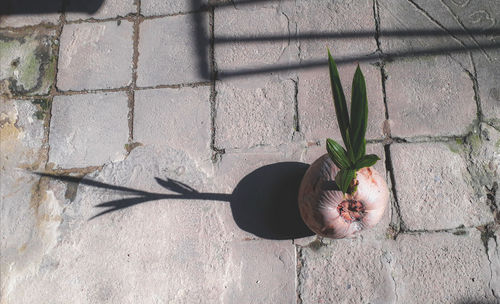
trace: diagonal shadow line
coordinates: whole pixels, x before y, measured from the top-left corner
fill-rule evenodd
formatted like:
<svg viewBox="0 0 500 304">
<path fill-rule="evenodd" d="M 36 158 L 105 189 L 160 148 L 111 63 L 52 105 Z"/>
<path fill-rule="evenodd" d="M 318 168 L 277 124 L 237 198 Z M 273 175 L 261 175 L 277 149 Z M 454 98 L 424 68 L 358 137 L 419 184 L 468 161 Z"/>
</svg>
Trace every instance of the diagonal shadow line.
<svg viewBox="0 0 500 304">
<path fill-rule="evenodd" d="M 220 44 L 240 42 L 259 42 L 282 41 L 287 41 L 290 39 L 311 40 L 318 39 L 346 39 L 374 37 L 377 33 L 373 31 L 346 31 L 342 32 L 309 32 L 293 35 L 278 34 L 253 36 L 249 35 L 245 36 L 220 36 L 214 38 L 214 42 Z M 399 31 L 401 30 L 385 30 L 380 32 L 379 36 L 380 38 L 395 37 L 440 37 L 453 35 L 456 36 L 469 36 L 473 35 L 480 36 L 493 36 L 500 35 L 500 28 L 498 29 L 493 29 L 481 30 L 477 29 L 467 30 L 460 29 L 434 30 L 420 29 Z"/>
<path fill-rule="evenodd" d="M 219 8 L 231 6 L 231 7 L 238 6 L 251 5 L 256 3 L 271 2 L 278 2 L 294 1 L 292 0 L 236 0 L 238 1 L 231 0 L 223 1 L 225 2 L 220 1 L 214 2 L 209 0 L 209 2 L 206 6 L 215 8 Z"/>
<path fill-rule="evenodd" d="M 360 62 L 379 62 L 383 61 L 390 62 L 396 59 L 414 57 L 445 55 L 456 53 L 460 53 L 478 50 L 496 49 L 500 48 L 500 42 L 498 43 L 467 47 L 433 48 L 418 50 L 401 52 L 383 53 L 376 53 L 364 55 L 342 57 L 335 60 L 338 65 Z M 219 71 L 218 79 L 223 79 L 227 78 L 259 74 L 297 70 L 318 67 L 327 65 L 327 60 L 312 60 L 296 64 L 289 64 L 265 66 L 256 68 L 243 68 L 236 70 L 227 70 Z"/>
<path fill-rule="evenodd" d="M 155 179 L 159 185 L 171 191 L 184 194 L 193 193 L 200 193 L 188 185 L 187 185 L 178 181 L 170 179 L 167 179 L 166 181 L 159 178 L 155 177 Z"/>
<path fill-rule="evenodd" d="M 126 208 L 131 207 L 135 205 L 155 200 L 155 199 L 148 196 L 143 196 L 145 197 L 138 197 L 116 200 L 112 201 L 102 204 L 96 205 L 96 207 L 109 207 L 109 209 L 100 212 L 93 216 L 89 218 L 89 221 L 106 214 Z"/>
<path fill-rule="evenodd" d="M 84 178 L 80 178 L 63 175 L 59 175 L 39 172 L 31 172 L 42 177 L 46 177 L 64 182 L 78 183 L 98 188 L 104 189 L 115 190 L 136 195 L 136 197 L 132 197 L 115 200 L 99 204 L 94 207 L 109 208 L 91 217 L 89 221 L 105 214 L 146 202 L 165 199 L 199 200 L 223 201 L 228 202 L 231 200 L 232 195 L 228 194 L 199 192 L 192 188 L 180 182 L 170 179 L 165 180 L 155 177 L 155 179 L 159 185 L 170 191 L 177 192 L 177 194 L 172 194 L 149 192 L 126 187 L 113 185 Z M 186 187 L 181 187 L 180 185 L 184 185 Z M 185 191 L 190 188 L 189 192 Z"/>
<path fill-rule="evenodd" d="M 78 183 L 98 188 L 114 190 L 131 193 L 139 195 L 148 195 L 155 194 L 148 192 L 144 191 L 125 187 L 108 184 L 88 179 L 76 177 L 61 175 L 52 174 L 40 172 L 31 172 L 42 177 L 46 177 L 66 182 Z"/>
<path fill-rule="evenodd" d="M 194 13 L 190 15 L 193 23 L 192 33 L 194 38 L 196 56 L 198 61 L 197 65 L 199 68 L 199 76 L 204 80 L 210 80 L 209 54 L 209 47 L 210 43 L 207 28 L 207 24 L 204 23 L 205 19 L 203 16 L 206 14 Z M 191 10 L 196 11 L 202 4 L 201 0 L 190 0 Z"/>
<path fill-rule="evenodd" d="M 193 30 L 196 40 L 195 45 L 201 78 L 205 80 L 218 79 L 283 71 L 310 68 L 325 65 L 327 60 L 303 62 L 299 64 L 290 64 L 230 70 L 219 70 L 213 76 L 210 71 L 209 58 L 209 51 L 214 45 L 238 42 L 263 42 L 296 39 L 310 40 L 315 39 L 339 39 L 365 37 L 374 37 L 376 33 L 371 31 L 334 33 L 317 33 L 311 32 L 295 35 L 279 35 L 227 37 L 209 37 L 207 31 L 208 24 L 204 24 L 203 19 L 192 14 L 193 21 L 195 25 Z M 438 55 L 479 50 L 484 52 L 489 49 L 495 49 L 499 47 L 499 43 L 466 45 L 467 43 L 459 39 L 462 36 L 470 37 L 491 35 L 500 36 L 500 29 L 496 28 L 483 30 L 479 29 L 461 29 L 443 29 L 429 30 L 425 29 L 400 31 L 394 30 L 384 30 L 380 33 L 381 37 L 438 37 L 449 36 L 459 40 L 461 46 L 445 48 L 430 48 L 426 50 L 421 50 L 370 55 L 359 57 L 345 58 L 339 62 L 340 64 L 354 62 L 386 60 L 393 60 L 399 58 Z M 210 11 L 213 15 L 213 9 L 222 7 L 246 5 L 264 2 L 278 2 L 287 0 L 243 0 L 237 1 L 231 0 L 215 3 L 209 0 L 207 5 L 198 0 L 191 0 L 191 9 L 195 10 L 201 7 L 203 11 Z"/>
</svg>

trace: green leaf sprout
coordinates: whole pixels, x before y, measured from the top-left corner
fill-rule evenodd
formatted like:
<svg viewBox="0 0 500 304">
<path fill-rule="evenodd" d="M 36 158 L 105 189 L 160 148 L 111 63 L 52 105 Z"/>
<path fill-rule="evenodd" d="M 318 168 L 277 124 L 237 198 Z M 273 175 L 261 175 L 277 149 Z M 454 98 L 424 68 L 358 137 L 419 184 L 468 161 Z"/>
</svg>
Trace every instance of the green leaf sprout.
<svg viewBox="0 0 500 304">
<path fill-rule="evenodd" d="M 373 166 L 380 158 L 376 155 L 372 154 L 366 155 L 366 141 L 365 137 L 367 125 L 368 113 L 368 105 L 366 91 L 366 85 L 364 77 L 358 64 L 358 66 L 354 75 L 352 86 L 350 120 L 345 97 L 342 87 L 337 67 L 328 49 L 328 60 L 332 92 L 338 124 L 345 147 L 345 149 L 337 142 L 329 138 L 326 140 L 327 151 L 331 159 L 340 170 L 335 177 L 335 181 L 339 188 L 344 193 L 352 194 L 357 191 L 353 181 L 356 177 L 357 171 L 365 167 Z"/>
</svg>

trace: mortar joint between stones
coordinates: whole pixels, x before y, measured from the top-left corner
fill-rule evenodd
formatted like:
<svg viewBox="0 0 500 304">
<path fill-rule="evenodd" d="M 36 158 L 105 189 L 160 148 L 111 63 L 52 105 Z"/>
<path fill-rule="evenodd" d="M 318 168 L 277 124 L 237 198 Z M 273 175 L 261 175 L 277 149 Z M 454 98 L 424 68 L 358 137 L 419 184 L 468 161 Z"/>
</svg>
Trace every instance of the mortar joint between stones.
<svg viewBox="0 0 500 304">
<path fill-rule="evenodd" d="M 217 116 L 216 103 L 217 94 L 216 87 L 216 82 L 218 75 L 217 67 L 215 59 L 215 9 L 212 5 L 208 7 L 209 23 L 209 45 L 208 52 L 209 58 L 210 84 L 210 95 L 209 99 L 210 105 L 210 128 L 211 133 L 210 142 L 210 148 L 212 152 L 212 163 L 214 164 L 219 163 L 221 159 L 223 154 L 225 154 L 225 149 L 216 146 L 216 134 L 217 130 L 216 125 L 216 114 Z"/>
<path fill-rule="evenodd" d="M 303 304 L 302 293 L 301 295 L 302 281 L 302 269 L 305 262 L 304 260 L 303 253 L 303 249 L 301 246 L 295 245 L 296 255 L 296 296 L 297 304 Z"/>
</svg>

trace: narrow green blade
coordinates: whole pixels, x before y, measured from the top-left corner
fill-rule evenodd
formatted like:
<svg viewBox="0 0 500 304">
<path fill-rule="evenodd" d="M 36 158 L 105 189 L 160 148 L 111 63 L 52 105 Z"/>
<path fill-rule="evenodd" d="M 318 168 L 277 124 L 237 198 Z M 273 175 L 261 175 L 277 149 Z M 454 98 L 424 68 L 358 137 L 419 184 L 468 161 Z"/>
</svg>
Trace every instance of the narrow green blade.
<svg viewBox="0 0 500 304">
<path fill-rule="evenodd" d="M 363 138 L 363 142 L 360 148 L 358 153 L 359 157 L 357 157 L 357 161 L 358 160 L 362 158 L 366 155 L 366 139 Z"/>
<path fill-rule="evenodd" d="M 357 161 L 355 165 L 355 169 L 358 170 L 365 167 L 370 167 L 374 165 L 380 159 L 377 155 L 371 154 L 363 156 L 360 160 Z"/>
<path fill-rule="evenodd" d="M 341 134 L 345 145 L 348 151 L 350 147 L 347 146 L 346 140 L 347 136 L 347 132 L 346 132 L 349 128 L 349 118 L 347 106 L 339 75 L 337 67 L 328 49 L 328 57 L 330 77 L 333 96 L 336 114 Z"/>
<path fill-rule="evenodd" d="M 339 144 L 335 141 L 329 138 L 328 138 L 326 143 L 327 145 L 327 150 L 330 157 L 338 168 L 342 169 L 347 168 L 349 168 L 351 164 L 348 159 L 346 153 L 345 149 Z"/>
<path fill-rule="evenodd" d="M 350 139 L 350 133 L 348 128 L 346 131 L 346 137 L 345 142 L 348 159 L 350 160 L 350 162 L 354 164 L 355 162 L 355 157 L 353 151 L 353 150 Z"/>
<path fill-rule="evenodd" d="M 336 182 L 338 186 L 344 194 L 347 192 L 350 184 L 354 178 L 356 174 L 355 170 L 349 169 L 341 169 L 337 174 L 335 178 L 335 182 Z"/>
<path fill-rule="evenodd" d="M 351 134 L 351 143 L 354 151 L 354 155 L 356 160 L 360 159 L 364 154 L 362 153 L 367 125 L 368 111 L 368 105 L 366 91 L 366 85 L 364 77 L 358 64 L 353 80 L 352 89 L 351 112 L 350 126 Z"/>
</svg>

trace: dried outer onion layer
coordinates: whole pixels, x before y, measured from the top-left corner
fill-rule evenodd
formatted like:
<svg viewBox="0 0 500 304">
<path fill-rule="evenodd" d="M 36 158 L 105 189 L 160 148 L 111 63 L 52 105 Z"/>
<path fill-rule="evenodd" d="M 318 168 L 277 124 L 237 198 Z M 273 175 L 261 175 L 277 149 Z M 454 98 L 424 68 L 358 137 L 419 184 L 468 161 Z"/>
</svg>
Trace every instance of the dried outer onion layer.
<svg viewBox="0 0 500 304">
<path fill-rule="evenodd" d="M 358 183 L 357 190 L 353 195 L 343 194 L 340 190 L 336 190 L 335 177 L 339 170 L 329 156 L 325 154 L 314 162 L 306 172 L 301 183 L 298 201 L 301 215 L 306 225 L 318 235 L 331 238 L 341 238 L 350 237 L 363 230 L 374 226 L 380 221 L 387 207 L 389 199 L 389 193 L 387 185 L 384 179 L 376 170 L 371 167 L 362 168 L 357 172 L 356 181 Z"/>
</svg>

